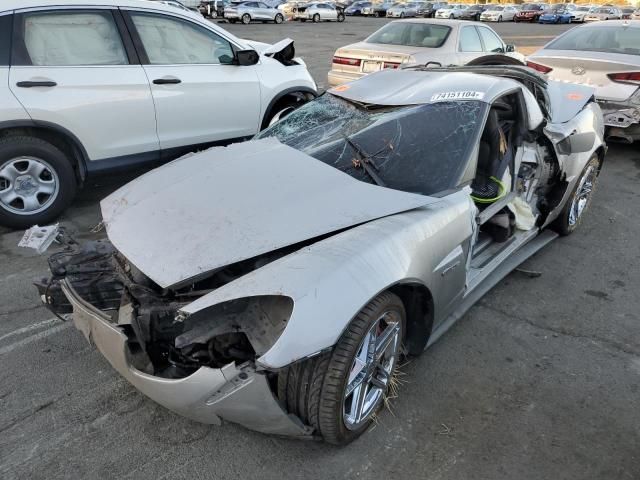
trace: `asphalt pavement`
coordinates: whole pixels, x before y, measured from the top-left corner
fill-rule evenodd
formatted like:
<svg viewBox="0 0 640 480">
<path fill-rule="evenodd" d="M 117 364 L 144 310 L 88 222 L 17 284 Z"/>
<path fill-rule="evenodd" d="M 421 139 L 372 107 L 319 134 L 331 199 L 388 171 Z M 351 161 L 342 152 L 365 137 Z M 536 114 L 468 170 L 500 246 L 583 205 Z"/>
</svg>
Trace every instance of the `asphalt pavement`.
<svg viewBox="0 0 640 480">
<path fill-rule="evenodd" d="M 262 435 L 231 424 L 216 427 L 193 423 L 156 405 L 127 384 L 70 324 L 57 320 L 41 306 L 32 281 L 47 274 L 46 258 L 16 246 L 23 232 L 0 231 L 0 479 L 261 479 L 377 479 L 636 480 L 640 477 L 640 298 L 637 287 L 640 282 L 640 146 L 611 145 L 591 208 L 578 232 L 554 242 L 523 265 L 524 269 L 540 275 L 512 272 L 428 352 L 406 363 L 399 397 L 365 436 L 343 449 L 312 441 L 294 441 Z M 336 47 L 362 39 L 386 20 L 349 18 L 344 24 L 230 25 L 234 34 L 265 42 L 291 36 L 319 84 L 324 87 L 330 59 Z M 121 177 L 91 182 L 60 221 L 80 238 L 100 236 L 90 230 L 100 222 L 97 201 L 126 181 Z M 506 40 L 521 46 L 541 45 L 568 26 L 501 24 L 495 27 Z"/>
</svg>

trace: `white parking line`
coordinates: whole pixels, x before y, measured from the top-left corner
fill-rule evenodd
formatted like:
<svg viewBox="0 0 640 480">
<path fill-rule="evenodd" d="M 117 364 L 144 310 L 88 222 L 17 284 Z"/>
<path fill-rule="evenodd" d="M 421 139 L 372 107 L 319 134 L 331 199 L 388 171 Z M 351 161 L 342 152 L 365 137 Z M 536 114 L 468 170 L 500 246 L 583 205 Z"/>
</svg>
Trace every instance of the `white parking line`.
<svg viewBox="0 0 640 480">
<path fill-rule="evenodd" d="M 18 335 L 47 326 L 57 323 L 61 323 L 63 321 L 58 318 L 54 318 L 46 320 L 24 327 L 23 327 L 8 333 L 0 336 L 0 341 L 1 341 L 12 336 Z"/>
<path fill-rule="evenodd" d="M 68 322 L 54 327 L 30 336 L 18 341 L 1 348 L 0 349 L 0 356 L 9 353 L 18 348 L 22 347 L 40 340 L 64 330 L 72 326 L 72 322 Z"/>
</svg>

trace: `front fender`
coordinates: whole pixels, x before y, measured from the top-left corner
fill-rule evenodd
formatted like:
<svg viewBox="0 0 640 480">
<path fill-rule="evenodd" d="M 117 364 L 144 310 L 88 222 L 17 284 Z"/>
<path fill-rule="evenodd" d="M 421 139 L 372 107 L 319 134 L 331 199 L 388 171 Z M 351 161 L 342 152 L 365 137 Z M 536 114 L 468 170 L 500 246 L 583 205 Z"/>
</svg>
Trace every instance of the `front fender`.
<svg viewBox="0 0 640 480">
<path fill-rule="evenodd" d="M 333 346 L 353 317 L 374 297 L 391 286 L 402 282 L 421 283 L 432 293 L 435 313 L 447 303 L 446 292 L 439 284 L 440 270 L 444 258 L 471 236 L 470 205 L 467 192 L 462 191 L 427 206 L 367 223 L 340 233 L 311 245 L 256 270 L 200 298 L 182 309 L 183 313 L 189 315 L 226 301 L 261 295 L 285 295 L 294 300 L 294 307 L 286 327 L 274 344 L 258 360 L 259 366 L 269 369 L 277 369 Z M 463 289 L 464 281 L 458 288 Z"/>
</svg>

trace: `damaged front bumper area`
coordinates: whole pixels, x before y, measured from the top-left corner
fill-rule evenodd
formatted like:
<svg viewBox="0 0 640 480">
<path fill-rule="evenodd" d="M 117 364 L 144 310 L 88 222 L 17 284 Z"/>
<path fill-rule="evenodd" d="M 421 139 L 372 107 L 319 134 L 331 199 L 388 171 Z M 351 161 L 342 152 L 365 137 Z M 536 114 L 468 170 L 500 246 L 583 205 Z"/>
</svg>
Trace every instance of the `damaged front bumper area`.
<svg viewBox="0 0 640 480">
<path fill-rule="evenodd" d="M 114 368 L 136 388 L 153 400 L 178 414 L 202 423 L 219 424 L 224 419 L 263 433 L 297 437 L 308 437 L 314 432 L 294 416 L 286 413 L 275 398 L 272 388 L 275 373 L 256 371 L 254 359 L 247 359 L 247 352 L 234 352 L 233 341 L 237 341 L 238 333 L 228 333 L 228 328 L 217 329 L 226 333 L 212 339 L 205 331 L 201 322 L 188 331 L 174 318 L 175 298 L 164 312 L 158 304 L 152 304 L 136 291 L 132 296 L 132 284 L 121 278 L 117 271 L 112 270 L 112 262 L 116 262 L 111 245 L 102 243 L 95 247 L 90 247 L 79 254 L 69 256 L 61 263 L 51 262 L 53 278 L 36 285 L 46 305 L 56 313 L 72 313 L 74 325 L 98 349 Z M 174 344 L 179 337 L 191 356 L 177 356 L 174 350 L 166 347 L 169 338 Z M 149 316 L 149 312 L 155 312 L 153 321 L 144 326 L 135 318 Z M 219 347 L 221 352 L 202 353 Z M 230 354 L 239 358 L 235 361 L 229 361 Z M 87 299 L 101 306 L 102 310 L 93 305 Z"/>
</svg>

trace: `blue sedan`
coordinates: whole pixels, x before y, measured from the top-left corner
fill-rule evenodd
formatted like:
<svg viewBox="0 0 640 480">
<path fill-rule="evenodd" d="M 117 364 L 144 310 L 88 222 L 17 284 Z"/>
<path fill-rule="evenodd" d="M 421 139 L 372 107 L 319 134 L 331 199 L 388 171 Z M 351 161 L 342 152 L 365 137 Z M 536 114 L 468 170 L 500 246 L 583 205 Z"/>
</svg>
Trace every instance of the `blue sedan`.
<svg viewBox="0 0 640 480">
<path fill-rule="evenodd" d="M 557 8 L 545 10 L 539 18 L 539 23 L 553 23 L 557 24 L 562 23 L 571 23 L 572 17 L 570 11 L 563 8 Z"/>
</svg>

